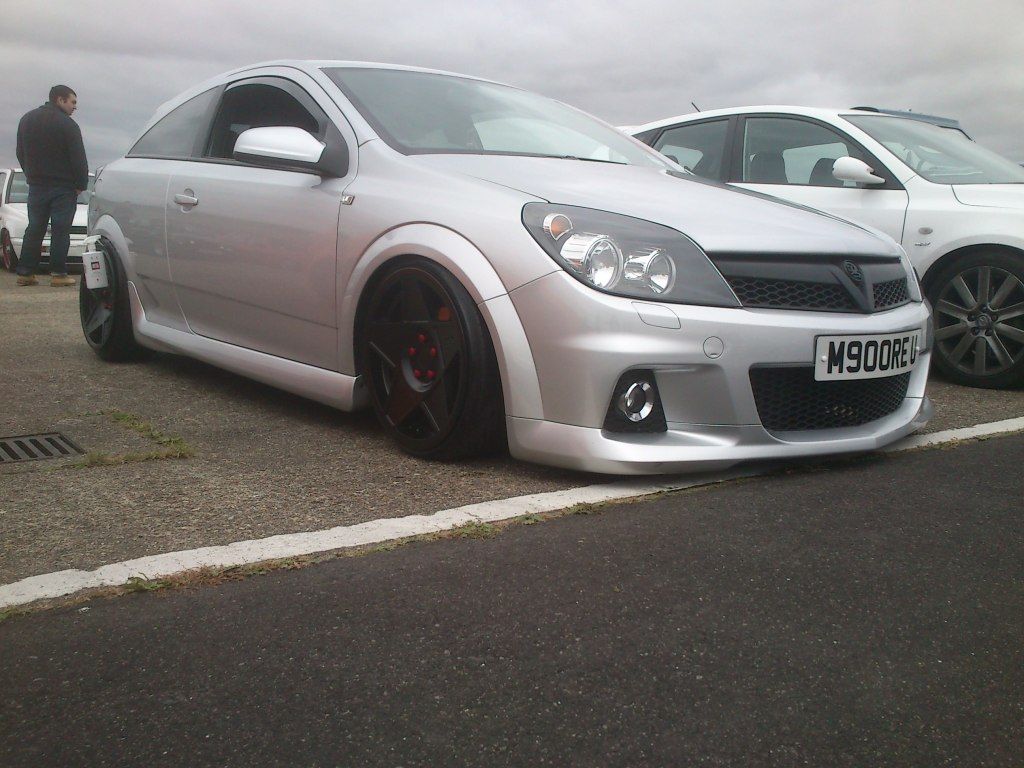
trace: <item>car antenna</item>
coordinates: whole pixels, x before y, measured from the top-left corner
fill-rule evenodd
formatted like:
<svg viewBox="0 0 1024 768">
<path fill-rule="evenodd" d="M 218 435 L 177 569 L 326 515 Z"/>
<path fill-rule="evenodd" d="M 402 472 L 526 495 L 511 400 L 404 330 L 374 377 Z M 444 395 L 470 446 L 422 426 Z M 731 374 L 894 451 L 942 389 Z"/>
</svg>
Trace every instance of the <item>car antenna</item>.
<svg viewBox="0 0 1024 768">
<path fill-rule="evenodd" d="M 692 101 L 691 102 L 691 106 L 698 112 L 700 112 L 701 111 L 699 107 Z"/>
</svg>

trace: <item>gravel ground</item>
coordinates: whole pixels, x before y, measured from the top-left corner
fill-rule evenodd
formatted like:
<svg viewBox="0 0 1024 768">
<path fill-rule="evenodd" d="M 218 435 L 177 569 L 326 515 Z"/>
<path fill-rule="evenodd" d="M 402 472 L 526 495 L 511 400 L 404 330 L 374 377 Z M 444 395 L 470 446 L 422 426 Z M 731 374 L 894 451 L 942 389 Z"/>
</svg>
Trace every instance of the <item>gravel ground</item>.
<svg viewBox="0 0 1024 768">
<path fill-rule="evenodd" d="M 44 462 L 0 467 L 0 583 L 66 568 L 89 569 L 110 562 L 157 553 L 412 514 L 422 514 L 469 503 L 604 482 L 606 478 L 529 465 L 506 457 L 451 465 L 425 462 L 403 455 L 389 443 L 370 414 L 345 414 L 185 358 L 157 354 L 144 363 L 115 365 L 100 362 L 80 337 L 76 289 L 16 288 L 14 276 L 0 272 L 0 388 L 7 400 L 0 416 L 0 436 L 61 431 L 88 452 L 137 455 L 164 449 L 159 443 L 107 415 L 111 410 L 131 415 L 163 435 L 179 437 L 194 454 L 191 458 L 141 461 L 114 466 L 68 467 L 69 462 Z M 1024 393 L 970 390 L 935 381 L 929 389 L 938 413 L 929 430 L 938 430 L 1024 415 Z"/>
</svg>

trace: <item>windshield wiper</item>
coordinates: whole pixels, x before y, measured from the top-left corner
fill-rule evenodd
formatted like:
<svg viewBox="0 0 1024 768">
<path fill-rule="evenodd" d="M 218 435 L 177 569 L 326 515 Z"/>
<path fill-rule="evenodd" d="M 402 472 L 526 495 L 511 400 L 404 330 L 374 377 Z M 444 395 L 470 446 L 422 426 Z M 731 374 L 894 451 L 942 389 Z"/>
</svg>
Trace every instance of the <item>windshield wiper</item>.
<svg viewBox="0 0 1024 768">
<path fill-rule="evenodd" d="M 586 162 L 607 163 L 625 165 L 629 163 L 624 162 L 604 159 L 592 158 L 588 158 L 570 155 L 540 155 L 543 157 L 549 157 L 559 159 L 564 159 L 581 161 Z"/>
</svg>

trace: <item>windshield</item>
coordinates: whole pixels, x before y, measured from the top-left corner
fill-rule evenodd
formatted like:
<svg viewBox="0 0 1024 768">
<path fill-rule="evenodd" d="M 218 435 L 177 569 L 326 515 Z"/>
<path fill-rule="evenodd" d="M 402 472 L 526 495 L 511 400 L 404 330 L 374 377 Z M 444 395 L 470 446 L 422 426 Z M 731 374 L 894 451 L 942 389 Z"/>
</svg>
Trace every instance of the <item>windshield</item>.
<svg viewBox="0 0 1024 768">
<path fill-rule="evenodd" d="M 454 76 L 411 71 L 368 68 L 333 68 L 325 70 L 386 143 L 404 154 L 447 153 L 519 155 L 566 158 L 666 168 L 672 167 L 616 130 L 560 102 L 511 87 Z"/>
<path fill-rule="evenodd" d="M 993 184 L 1024 183 L 1024 168 L 971 141 L 961 133 L 913 120 L 893 117 L 845 115 L 845 119 L 862 129 L 882 144 L 912 169 L 928 181 L 943 184 Z"/>
<path fill-rule="evenodd" d="M 10 192 L 8 199 L 9 203 L 28 203 L 28 183 L 23 171 L 14 171 L 12 178 Z M 95 178 L 93 174 L 89 174 L 87 189 L 80 193 L 77 198 L 77 204 L 86 206 L 91 198 L 94 187 Z"/>
</svg>

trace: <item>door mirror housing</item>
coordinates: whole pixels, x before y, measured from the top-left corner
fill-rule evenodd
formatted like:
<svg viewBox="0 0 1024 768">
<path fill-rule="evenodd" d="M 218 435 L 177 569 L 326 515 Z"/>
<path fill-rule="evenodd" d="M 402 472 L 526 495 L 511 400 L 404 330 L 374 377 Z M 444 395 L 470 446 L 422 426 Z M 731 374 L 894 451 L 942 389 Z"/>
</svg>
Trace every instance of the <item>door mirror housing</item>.
<svg viewBox="0 0 1024 768">
<path fill-rule="evenodd" d="M 836 160 L 833 167 L 832 176 L 841 181 L 848 181 L 870 185 L 885 184 L 885 179 L 875 175 L 872 168 L 862 161 L 853 157 L 845 156 Z"/>
<path fill-rule="evenodd" d="M 286 126 L 250 128 L 238 136 L 233 151 L 233 157 L 242 162 L 274 168 L 311 171 L 330 176 L 339 175 L 336 162 L 328 162 L 335 153 L 328 151 L 328 146 L 301 128 Z"/>
</svg>

